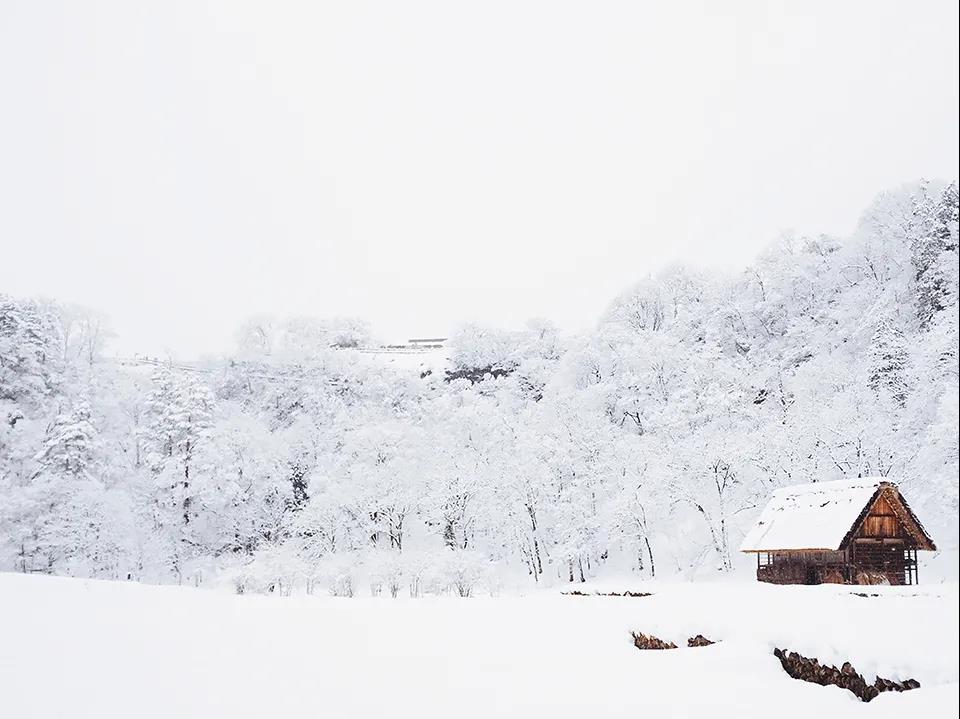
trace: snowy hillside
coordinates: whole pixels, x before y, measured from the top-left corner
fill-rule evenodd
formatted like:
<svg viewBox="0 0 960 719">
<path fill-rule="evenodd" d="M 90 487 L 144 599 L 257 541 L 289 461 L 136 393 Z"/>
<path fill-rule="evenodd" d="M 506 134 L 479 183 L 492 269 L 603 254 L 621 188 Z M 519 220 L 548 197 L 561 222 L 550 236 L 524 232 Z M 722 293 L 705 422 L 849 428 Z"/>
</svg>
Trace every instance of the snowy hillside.
<svg viewBox="0 0 960 719">
<path fill-rule="evenodd" d="M 619 293 L 591 331 L 566 336 L 547 320 L 532 320 L 520 331 L 465 324 L 448 337 L 378 345 L 363 320 L 308 317 L 254 317 L 238 328 L 233 353 L 194 364 L 141 359 L 133 367 L 104 360 L 105 318 L 58 302 L 0 296 L 0 570 L 194 585 L 216 576 L 237 578 L 246 591 L 318 587 L 348 595 L 371 577 L 392 592 L 400 585 L 429 592 L 454 584 L 464 592 L 500 582 L 521 583 L 528 589 L 628 573 L 640 578 L 729 574 L 738 565 L 738 546 L 772 493 L 781 486 L 878 476 L 896 483 L 940 549 L 955 553 L 958 545 L 958 196 L 956 186 L 919 183 L 877 196 L 850 237 L 783 237 L 739 274 L 673 269 Z"/>
<path fill-rule="evenodd" d="M 0 573 L 0 716 L 22 719 L 78 719 L 302 716 L 355 717 L 567 717 L 708 716 L 736 718 L 956 716 L 958 705 L 958 585 L 875 589 L 876 597 L 858 597 L 847 587 L 778 587 L 754 584 L 642 585 L 654 595 L 646 598 L 572 597 L 550 592 L 512 598 L 392 600 L 239 596 L 214 591 Z M 771 652 L 778 645 L 839 665 L 847 659 L 864 675 L 919 679 L 922 688 L 901 694 L 884 694 L 864 705 L 848 691 L 790 679 Z M 630 631 L 650 632 L 685 647 L 669 651 L 640 651 L 631 644 Z M 685 639 L 700 632 L 719 644 L 688 650 Z"/>
</svg>

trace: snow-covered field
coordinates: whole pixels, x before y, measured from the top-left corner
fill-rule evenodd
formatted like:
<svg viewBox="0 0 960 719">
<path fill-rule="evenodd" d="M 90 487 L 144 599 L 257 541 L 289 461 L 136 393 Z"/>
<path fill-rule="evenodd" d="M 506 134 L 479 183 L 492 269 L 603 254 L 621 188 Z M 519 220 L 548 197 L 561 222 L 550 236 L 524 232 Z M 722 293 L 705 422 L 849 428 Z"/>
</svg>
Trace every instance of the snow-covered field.
<svg viewBox="0 0 960 719">
<path fill-rule="evenodd" d="M 236 596 L 228 592 L 9 574 L 0 574 L 0 718 L 207 717 L 569 717 L 708 716 L 714 717 L 957 716 L 958 706 L 958 587 L 956 583 L 897 588 L 779 587 L 746 582 L 633 585 L 656 594 L 647 598 L 571 597 L 552 590 L 524 597 L 400 599 Z M 919 679 L 922 688 L 903 694 L 884 694 L 865 705 L 847 691 L 789 679 L 771 652 L 776 645 L 832 662 L 851 661 L 864 675 Z M 706 648 L 642 652 L 632 646 L 630 630 L 640 630 L 683 645 L 697 632 L 722 642 Z M 880 597 L 854 596 L 861 589 Z"/>
</svg>

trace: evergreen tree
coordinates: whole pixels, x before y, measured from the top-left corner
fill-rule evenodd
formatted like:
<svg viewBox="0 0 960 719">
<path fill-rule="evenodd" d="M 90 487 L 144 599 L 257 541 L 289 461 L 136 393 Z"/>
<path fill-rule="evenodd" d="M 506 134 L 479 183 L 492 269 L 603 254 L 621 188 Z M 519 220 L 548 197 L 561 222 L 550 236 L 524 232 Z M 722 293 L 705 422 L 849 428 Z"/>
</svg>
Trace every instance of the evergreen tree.
<svg viewBox="0 0 960 719">
<path fill-rule="evenodd" d="M 162 367 L 155 372 L 151 378 L 152 387 L 145 400 L 144 422 L 140 431 L 145 449 L 146 461 L 149 467 L 156 473 L 161 472 L 173 455 L 175 440 L 175 417 L 177 410 L 177 392 L 173 372 L 167 367 Z"/>
<path fill-rule="evenodd" d="M 71 411 L 57 415 L 43 447 L 36 457 L 39 467 L 37 474 L 49 474 L 64 478 L 80 479 L 90 475 L 94 460 L 95 430 L 91 421 L 90 406 L 84 401 L 80 401 Z"/>
<path fill-rule="evenodd" d="M 193 500 L 191 485 L 191 474 L 197 453 L 203 441 L 208 438 L 212 423 L 213 395 L 209 388 L 192 377 L 187 377 L 178 389 L 176 411 L 173 417 L 176 442 L 174 448 L 182 466 L 183 514 L 184 524 L 189 523 L 191 516 L 191 507 Z"/>
<path fill-rule="evenodd" d="M 145 421 L 142 436 L 148 464 L 154 475 L 154 520 L 159 560 L 181 580 L 185 562 L 193 555 L 204 552 L 206 548 L 193 521 L 203 509 L 197 501 L 198 495 L 196 464 L 199 453 L 209 437 L 212 424 L 213 396 L 209 388 L 192 375 L 174 372 L 170 367 L 162 367 L 152 377 L 153 386 L 145 402 Z"/>
<path fill-rule="evenodd" d="M 915 232 L 912 256 L 917 317 L 922 328 L 927 328 L 937 314 L 951 305 L 956 298 L 958 196 L 956 183 L 952 183 L 944 189 L 939 198 L 935 201 L 924 192 L 915 205 Z"/>
<path fill-rule="evenodd" d="M 19 403 L 24 410 L 33 408 L 57 389 L 63 341 L 56 319 L 48 307 L 34 301 L 21 301 L 0 294 L 0 399 Z"/>
<path fill-rule="evenodd" d="M 89 405 L 81 400 L 71 409 L 58 414 L 48 431 L 42 447 L 36 456 L 37 470 L 25 490 L 20 494 L 21 522 L 30 517 L 31 531 L 20 537 L 20 570 L 58 572 L 65 561 L 72 557 L 93 552 L 90 543 L 76 531 L 77 526 L 69 519 L 80 508 L 86 509 L 82 499 L 90 485 L 98 483 L 94 478 L 97 439 Z"/>
<path fill-rule="evenodd" d="M 904 334 L 888 320 L 881 320 L 878 324 L 870 345 L 870 360 L 868 386 L 876 392 L 888 394 L 898 406 L 904 406 L 908 395 L 907 371 L 908 355 Z"/>
<path fill-rule="evenodd" d="M 208 387 L 192 376 L 176 375 L 169 367 L 163 367 L 152 378 L 154 386 L 146 401 L 147 415 L 144 432 L 148 453 L 148 462 L 155 473 L 170 480 L 168 488 L 178 499 L 184 524 L 188 524 L 191 518 L 191 473 L 198 450 L 208 435 L 212 424 L 213 396 Z"/>
</svg>

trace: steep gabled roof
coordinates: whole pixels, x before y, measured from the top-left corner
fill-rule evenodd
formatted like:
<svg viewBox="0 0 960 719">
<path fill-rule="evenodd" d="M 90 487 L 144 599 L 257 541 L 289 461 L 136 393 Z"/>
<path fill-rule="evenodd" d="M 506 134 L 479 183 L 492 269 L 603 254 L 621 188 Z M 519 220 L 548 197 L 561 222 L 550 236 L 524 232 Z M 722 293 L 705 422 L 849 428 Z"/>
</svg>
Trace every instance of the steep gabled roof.
<svg viewBox="0 0 960 719">
<path fill-rule="evenodd" d="M 915 539 L 920 548 L 935 549 L 934 544 L 894 485 L 880 477 L 822 482 L 788 487 L 776 490 L 754 526 L 746 535 L 739 551 L 750 552 L 785 550 L 838 550 L 844 547 L 859 528 L 877 497 L 882 493 L 887 497 L 905 528 Z"/>
<path fill-rule="evenodd" d="M 840 548 L 844 548 L 857 534 L 865 520 L 881 496 L 886 500 L 886 505 L 896 517 L 902 527 L 915 541 L 919 549 L 936 551 L 935 544 L 895 484 L 884 481 L 864 508 L 842 541 Z"/>
</svg>

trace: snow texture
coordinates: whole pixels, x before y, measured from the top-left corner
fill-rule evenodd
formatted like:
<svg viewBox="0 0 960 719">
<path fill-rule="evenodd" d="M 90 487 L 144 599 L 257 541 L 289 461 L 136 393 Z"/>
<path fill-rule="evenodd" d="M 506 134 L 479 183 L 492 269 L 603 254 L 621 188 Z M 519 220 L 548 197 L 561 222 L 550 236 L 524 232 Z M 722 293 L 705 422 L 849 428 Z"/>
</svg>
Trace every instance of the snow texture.
<svg viewBox="0 0 960 719">
<path fill-rule="evenodd" d="M 403 718 L 576 717 L 750 717 L 956 717 L 958 705 L 958 588 L 955 583 L 920 587 L 873 587 L 866 599 L 841 586 L 787 587 L 738 582 L 608 584 L 604 588 L 652 590 L 653 597 L 561 597 L 558 592 L 537 592 L 524 597 L 434 598 L 418 599 L 238 596 L 221 591 L 0 573 L 0 716 L 28 719 L 270 717 Z M 922 688 L 902 694 L 883 694 L 867 706 L 843 688 L 823 687 L 790 678 L 773 655 L 773 647 L 784 647 L 838 666 L 848 659 L 865 677 L 916 678 Z M 640 651 L 633 647 L 630 631 L 649 632 L 682 646 L 672 651 Z M 711 647 L 686 648 L 686 640 L 699 632 L 719 642 Z"/>
<path fill-rule="evenodd" d="M 795 550 L 801 549 L 838 550 L 842 541 L 864 508 L 885 478 L 874 477 L 820 482 L 786 487 L 776 490 L 754 526 L 746 535 L 740 547 L 740 551 Z"/>
</svg>

